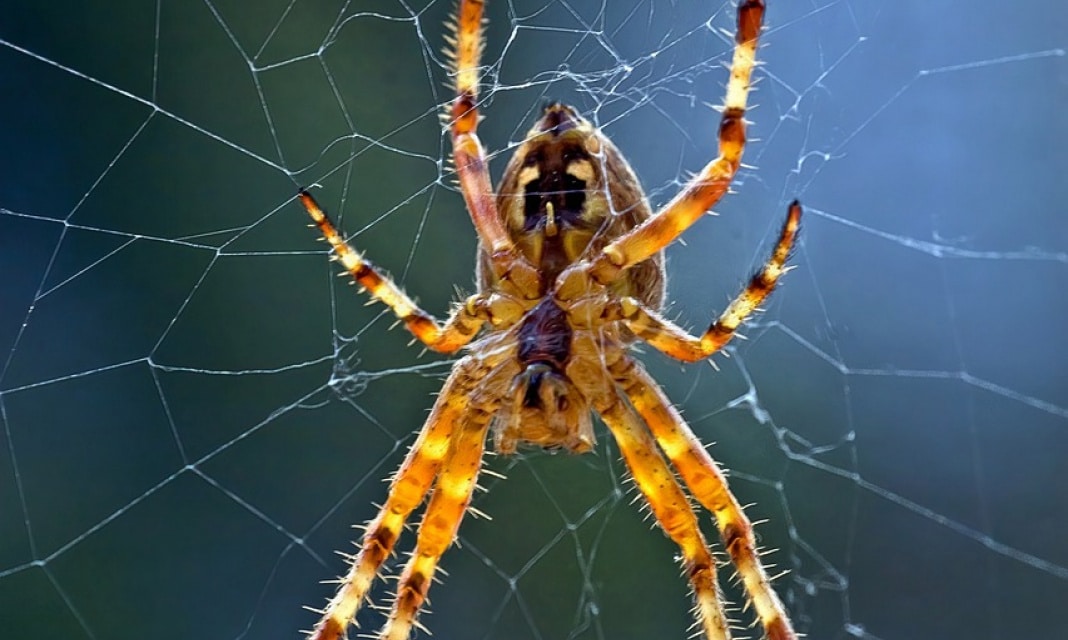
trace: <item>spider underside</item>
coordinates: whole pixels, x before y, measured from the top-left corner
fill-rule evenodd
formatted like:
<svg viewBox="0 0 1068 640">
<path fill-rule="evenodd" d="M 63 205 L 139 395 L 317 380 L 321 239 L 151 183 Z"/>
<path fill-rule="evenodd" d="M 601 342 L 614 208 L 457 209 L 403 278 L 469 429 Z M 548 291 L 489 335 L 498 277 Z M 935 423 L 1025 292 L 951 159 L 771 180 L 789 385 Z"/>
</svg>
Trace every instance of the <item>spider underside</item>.
<svg viewBox="0 0 1068 640">
<path fill-rule="evenodd" d="M 744 0 L 739 4 L 735 47 L 719 130 L 719 154 L 664 207 L 653 213 L 629 164 L 607 137 L 569 106 L 550 103 L 513 156 L 495 193 L 491 186 L 485 153 L 476 134 L 478 69 L 482 43 L 483 1 L 461 0 L 456 17 L 453 56 L 456 96 L 447 115 L 461 190 L 479 238 L 478 290 L 440 323 L 416 306 L 396 284 L 348 245 L 309 193 L 302 190 L 300 200 L 348 272 L 374 298 L 388 305 L 413 335 L 431 349 L 443 353 L 467 352 L 454 365 L 429 417 L 393 478 L 384 504 L 366 528 L 360 550 L 310 636 L 314 640 L 336 640 L 343 637 L 384 561 L 391 553 L 408 517 L 430 493 L 413 552 L 401 575 L 381 639 L 408 639 L 444 551 L 451 545 L 471 499 L 489 434 L 498 453 L 513 453 L 521 443 L 582 453 L 594 446 L 591 411 L 603 418 L 638 488 L 664 532 L 679 546 L 686 574 L 692 586 L 698 622 L 707 640 L 726 640 L 731 637 L 718 586 L 716 565 L 678 475 L 695 501 L 713 514 L 720 536 L 768 639 L 793 640 L 797 637 L 761 563 L 750 524 L 717 465 L 656 383 L 628 353 L 636 339 L 686 363 L 704 359 L 721 349 L 775 287 L 795 240 L 802 211 L 794 201 L 769 260 L 703 335 L 693 336 L 658 313 L 666 294 L 662 250 L 724 196 L 738 168 L 745 143 L 745 108 L 764 9 L 763 0 Z"/>
</svg>

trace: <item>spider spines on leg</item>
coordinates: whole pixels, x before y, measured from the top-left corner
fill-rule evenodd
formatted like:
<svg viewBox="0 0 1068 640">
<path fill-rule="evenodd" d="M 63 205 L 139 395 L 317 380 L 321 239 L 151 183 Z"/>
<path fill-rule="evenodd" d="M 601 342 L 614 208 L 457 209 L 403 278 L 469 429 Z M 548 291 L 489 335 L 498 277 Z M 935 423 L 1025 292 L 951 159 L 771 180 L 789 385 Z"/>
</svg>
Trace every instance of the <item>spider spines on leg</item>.
<svg viewBox="0 0 1068 640">
<path fill-rule="evenodd" d="M 412 622 L 412 626 L 421 632 L 429 636 L 433 635 L 431 631 L 420 621 L 417 619 Z M 424 614 L 429 613 L 429 610 L 425 610 L 421 612 Z"/>
<path fill-rule="evenodd" d="M 482 469 L 482 473 L 501 480 L 507 480 L 507 476 L 504 474 L 487 467 Z"/>
<path fill-rule="evenodd" d="M 486 513 L 474 507 L 469 506 L 467 510 L 468 514 L 477 519 L 483 519 L 488 521 L 492 521 L 492 517 Z"/>
<path fill-rule="evenodd" d="M 379 612 L 388 613 L 391 605 L 386 603 L 372 603 L 368 601 L 366 606 L 370 609 Z M 383 576 L 383 582 L 390 576 Z"/>
</svg>

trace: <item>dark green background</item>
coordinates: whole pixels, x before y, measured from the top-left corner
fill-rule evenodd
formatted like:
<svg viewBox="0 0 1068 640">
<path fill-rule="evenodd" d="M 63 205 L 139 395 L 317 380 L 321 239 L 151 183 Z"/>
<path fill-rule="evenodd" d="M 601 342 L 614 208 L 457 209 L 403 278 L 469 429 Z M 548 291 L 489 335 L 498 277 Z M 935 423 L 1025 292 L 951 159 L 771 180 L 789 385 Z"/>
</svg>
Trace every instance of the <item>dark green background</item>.
<svg viewBox="0 0 1068 640">
<path fill-rule="evenodd" d="M 438 112 L 449 97 L 439 52 L 449 3 L 183 2 L 5 3 L 0 10 L 0 582 L 0 635 L 4 638 L 297 638 L 315 619 L 299 607 L 321 604 L 357 532 L 428 409 L 448 362 L 409 346 L 404 332 L 336 277 L 293 195 L 309 183 L 354 241 L 435 313 L 473 285 L 474 235 L 451 176 Z M 669 251 L 671 316 L 702 328 L 765 255 L 788 201 L 797 195 L 810 207 L 793 272 L 731 358 L 684 368 L 650 352 L 643 357 L 726 468 L 768 548 L 791 575 L 778 583 L 799 628 L 811 638 L 972 639 L 1056 637 L 1068 597 L 1068 369 L 1064 364 L 1067 273 L 1068 13 L 1061 2 L 782 2 L 770 2 L 748 163 L 731 196 Z M 438 638 L 682 638 L 690 621 L 687 592 L 670 544 L 632 507 L 614 447 L 603 437 L 596 454 L 580 457 L 534 453 L 488 462 L 509 480 L 488 479 L 477 506 L 494 520 L 467 520 L 424 620 Z M 494 155 L 494 177 L 546 98 L 566 100 L 602 125 L 632 161 L 656 205 L 711 156 L 729 43 L 732 7 L 724 3 L 664 2 L 563 2 L 491 1 L 483 139 Z M 361 613 L 364 632 L 378 629 L 383 614 Z"/>
</svg>

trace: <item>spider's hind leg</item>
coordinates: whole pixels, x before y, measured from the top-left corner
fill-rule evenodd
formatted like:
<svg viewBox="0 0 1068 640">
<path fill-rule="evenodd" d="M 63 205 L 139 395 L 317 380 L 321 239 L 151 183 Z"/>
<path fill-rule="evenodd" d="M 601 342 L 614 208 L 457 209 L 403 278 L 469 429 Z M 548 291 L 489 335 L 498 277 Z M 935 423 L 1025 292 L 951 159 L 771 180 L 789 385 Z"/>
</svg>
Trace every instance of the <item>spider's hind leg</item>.
<svg viewBox="0 0 1068 640">
<path fill-rule="evenodd" d="M 477 134 L 479 118 L 478 101 L 479 65 L 483 44 L 483 18 L 484 0 L 460 0 L 453 24 L 456 36 L 450 39 L 447 51 L 453 62 L 455 97 L 447 116 L 453 144 L 453 160 L 464 199 L 482 246 L 486 250 L 496 276 L 501 277 L 506 275 L 524 291 L 533 292 L 538 291 L 540 279 L 536 271 L 519 252 L 500 219 L 488 167 L 487 155 Z"/>
<path fill-rule="evenodd" d="M 756 64 L 756 51 L 765 9 L 764 0 L 741 0 L 738 5 L 734 50 L 719 129 L 719 155 L 704 167 L 670 202 L 639 226 L 606 246 L 591 264 L 590 272 L 602 285 L 616 280 L 624 271 L 656 254 L 673 241 L 717 203 L 727 191 L 739 167 L 746 142 L 745 115 L 752 71 Z"/>
</svg>

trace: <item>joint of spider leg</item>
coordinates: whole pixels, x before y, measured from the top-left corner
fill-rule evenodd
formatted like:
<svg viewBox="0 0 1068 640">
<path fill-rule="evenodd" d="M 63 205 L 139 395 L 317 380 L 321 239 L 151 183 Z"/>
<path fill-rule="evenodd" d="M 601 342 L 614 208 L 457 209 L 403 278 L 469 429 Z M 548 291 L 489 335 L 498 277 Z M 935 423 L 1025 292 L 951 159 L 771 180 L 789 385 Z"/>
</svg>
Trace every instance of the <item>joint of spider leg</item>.
<svg viewBox="0 0 1068 640">
<path fill-rule="evenodd" d="M 593 260 L 587 263 L 586 271 L 592 280 L 603 286 L 606 286 L 617 280 L 624 271 L 623 267 L 626 263 L 626 255 L 618 248 L 609 244 Z"/>
<path fill-rule="evenodd" d="M 740 146 L 745 144 L 746 140 L 746 121 L 744 117 L 746 108 L 737 106 L 724 106 L 718 133 L 721 145 L 728 143 Z"/>
<path fill-rule="evenodd" d="M 477 124 L 477 120 L 478 112 L 475 97 L 470 91 L 465 91 L 455 98 L 451 107 L 450 114 L 452 125 L 460 134 L 468 133 L 474 129 Z"/>
<path fill-rule="evenodd" d="M 762 27 L 765 4 L 763 0 L 743 0 L 739 5 L 737 11 L 737 22 L 735 39 L 737 44 L 743 45 L 758 37 Z"/>
</svg>

